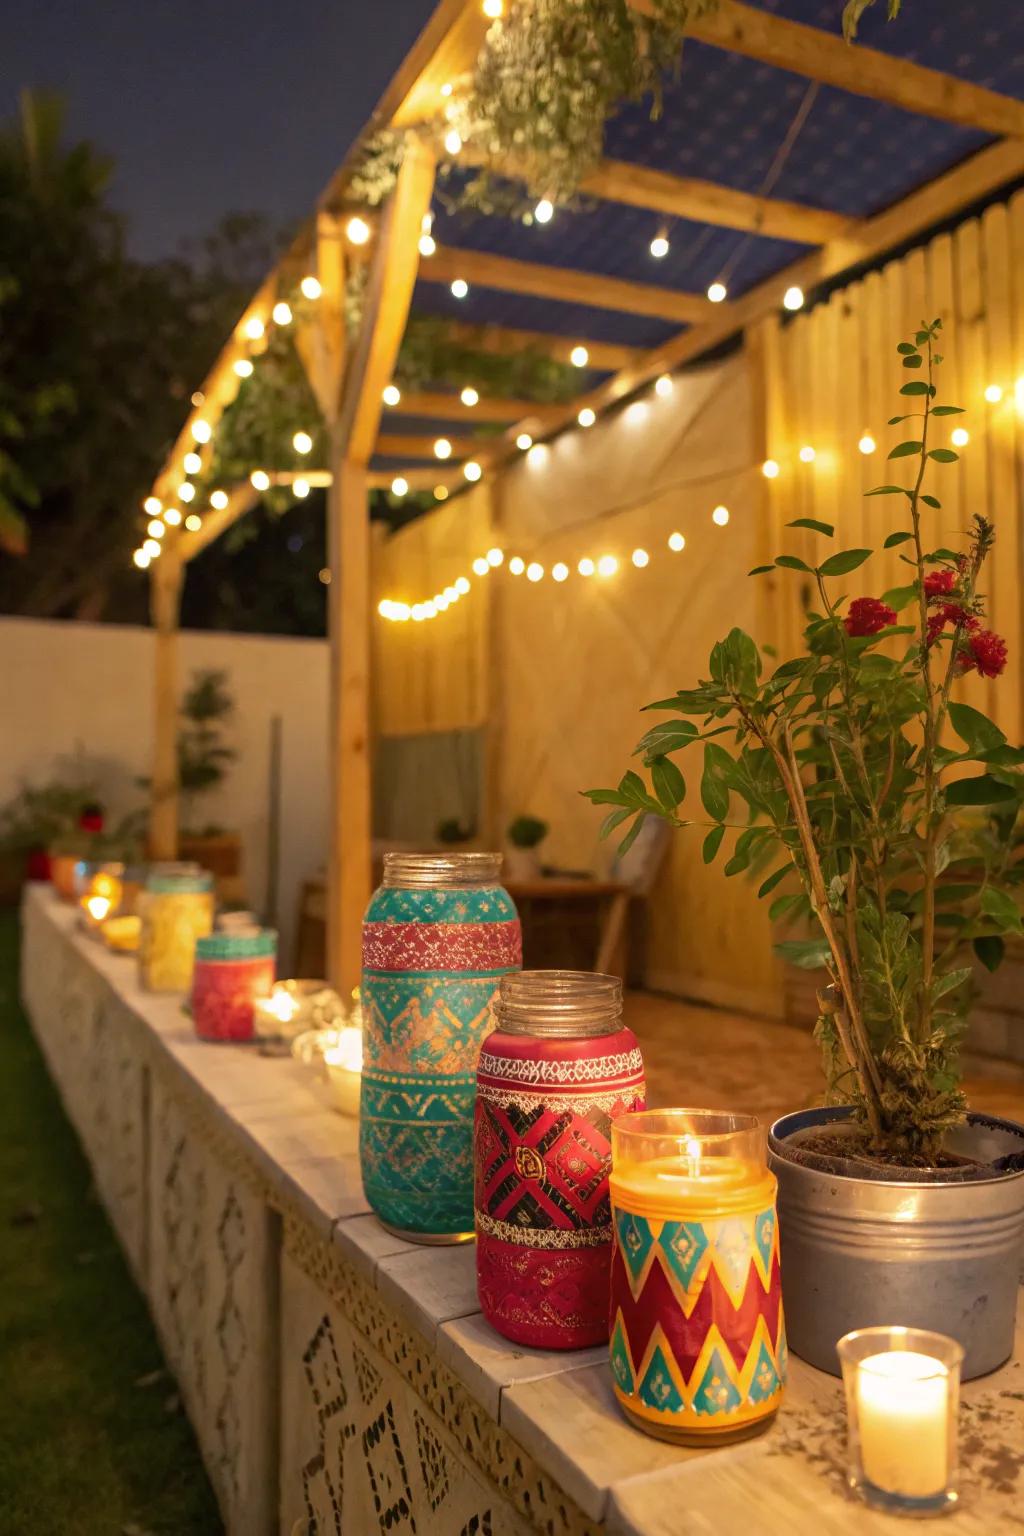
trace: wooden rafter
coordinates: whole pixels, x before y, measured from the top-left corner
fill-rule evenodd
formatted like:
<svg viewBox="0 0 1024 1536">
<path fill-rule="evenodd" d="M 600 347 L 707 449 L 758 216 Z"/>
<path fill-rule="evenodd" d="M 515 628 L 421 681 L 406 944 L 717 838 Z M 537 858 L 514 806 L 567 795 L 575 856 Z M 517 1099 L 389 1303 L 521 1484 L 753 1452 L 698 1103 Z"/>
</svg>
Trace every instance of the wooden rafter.
<svg viewBox="0 0 1024 1536">
<path fill-rule="evenodd" d="M 578 336 L 563 337 L 550 332 L 504 327 L 490 324 L 478 325 L 455 321 L 448 324 L 448 332 L 454 340 L 473 350 L 499 355 L 512 355 L 522 351 L 533 351 L 568 363 L 575 348 L 583 347 L 588 354 L 589 365 L 600 370 L 617 370 L 637 360 L 645 349 L 604 342 Z"/>
<path fill-rule="evenodd" d="M 686 35 L 702 42 L 817 80 L 857 95 L 882 101 L 909 111 L 997 135 L 1024 136 L 1024 103 L 964 80 L 859 44 L 850 47 L 840 35 L 787 19 L 734 0 L 720 0 L 717 7 L 690 22 Z M 629 0 L 634 7 L 650 16 L 656 12 L 652 0 Z"/>
<path fill-rule="evenodd" d="M 508 292 L 686 323 L 703 320 L 716 308 L 702 296 L 611 277 L 535 263 L 478 251 L 458 250 L 438 246 L 435 254 L 421 265 L 420 276 L 423 281 L 449 283 L 460 278 L 467 282 Z"/>
</svg>

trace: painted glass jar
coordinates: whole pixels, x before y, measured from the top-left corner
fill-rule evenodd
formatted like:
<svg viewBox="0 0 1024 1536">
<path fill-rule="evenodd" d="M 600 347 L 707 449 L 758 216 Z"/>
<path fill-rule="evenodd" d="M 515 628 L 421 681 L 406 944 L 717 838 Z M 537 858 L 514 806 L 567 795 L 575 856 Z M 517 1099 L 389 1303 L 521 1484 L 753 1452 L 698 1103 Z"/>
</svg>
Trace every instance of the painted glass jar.
<svg viewBox="0 0 1024 1536">
<path fill-rule="evenodd" d="M 212 932 L 214 913 L 213 876 L 195 866 L 176 867 L 168 865 L 154 867 L 149 874 L 140 901 L 141 930 L 139 954 L 141 983 L 146 990 L 158 992 L 190 992 L 192 982 L 196 940 Z"/>
<path fill-rule="evenodd" d="M 608 1302 L 612 1241 L 608 1178 L 611 1162 L 610 1125 L 616 1117 L 644 1107 L 645 1084 L 641 1054 L 633 1032 L 622 1024 L 622 982 L 611 976 L 567 971 L 531 971 L 503 978 L 495 1009 L 496 1030 L 486 1039 L 480 1056 L 475 1124 L 475 1207 L 478 1290 L 483 1315 L 504 1336 L 533 1348 L 570 1349 L 606 1342 L 609 1333 Z"/>
<path fill-rule="evenodd" d="M 372 1209 L 387 1227 L 415 1241 L 440 1243 L 461 1241 L 473 1237 L 473 1116 L 477 1064 L 481 1043 L 492 1027 L 491 1006 L 501 977 L 521 966 L 521 931 L 514 903 L 498 883 L 501 855 L 487 853 L 385 854 L 383 884 L 371 899 L 364 922 L 362 992 L 364 1048 L 360 1120 L 360 1156 L 365 1193 Z"/>
<path fill-rule="evenodd" d="M 615 1239 L 611 1287 L 611 1363 L 616 1397 L 630 1421 L 658 1439 L 706 1444 L 741 1438 L 767 1425 L 779 1406 L 786 1375 L 786 1348 L 781 1296 L 775 1179 L 765 1165 L 764 1135 L 753 1117 L 703 1110 L 668 1109 L 622 1117 L 612 1125 L 611 1201 Z"/>
<path fill-rule="evenodd" d="M 252 933 L 215 932 L 196 939 L 191 1007 L 196 1033 L 202 1039 L 224 1041 L 248 1041 L 254 1037 L 254 1002 L 270 993 L 275 979 L 277 936 L 273 930 L 258 930 Z"/>
</svg>

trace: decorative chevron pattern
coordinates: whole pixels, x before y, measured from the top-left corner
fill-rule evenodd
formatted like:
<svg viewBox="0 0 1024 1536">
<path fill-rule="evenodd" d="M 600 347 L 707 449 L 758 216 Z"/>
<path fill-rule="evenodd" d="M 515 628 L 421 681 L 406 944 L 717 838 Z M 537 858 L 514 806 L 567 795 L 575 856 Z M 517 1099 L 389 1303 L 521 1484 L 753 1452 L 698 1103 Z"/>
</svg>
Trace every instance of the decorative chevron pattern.
<svg viewBox="0 0 1024 1536">
<path fill-rule="evenodd" d="M 709 1222 L 661 1220 L 613 1208 L 615 1247 L 612 1269 L 612 1331 L 610 1354 L 614 1386 L 620 1401 L 636 1416 L 654 1426 L 675 1431 L 743 1429 L 775 1411 L 786 1379 L 786 1350 L 781 1293 L 775 1208 Z"/>
<path fill-rule="evenodd" d="M 483 1037 L 491 1027 L 490 1006 L 498 985 L 495 975 L 440 977 L 418 975 L 379 975 L 364 970 L 362 995 L 365 1037 L 365 1069 L 382 1072 L 440 1074 L 475 1073 Z"/>
</svg>

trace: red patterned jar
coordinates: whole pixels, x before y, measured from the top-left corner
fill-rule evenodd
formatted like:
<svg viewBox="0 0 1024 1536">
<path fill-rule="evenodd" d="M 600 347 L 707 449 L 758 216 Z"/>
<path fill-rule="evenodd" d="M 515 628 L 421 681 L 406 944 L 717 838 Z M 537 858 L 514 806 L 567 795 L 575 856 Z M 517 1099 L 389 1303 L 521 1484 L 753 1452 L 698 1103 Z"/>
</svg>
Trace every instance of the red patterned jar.
<svg viewBox="0 0 1024 1536">
<path fill-rule="evenodd" d="M 271 930 L 261 930 L 250 934 L 219 931 L 196 939 L 191 1006 L 196 1033 L 201 1039 L 221 1041 L 248 1041 L 254 1037 L 254 1000 L 271 994 L 275 978 L 277 934 Z"/>
<path fill-rule="evenodd" d="M 643 1062 L 634 1034 L 622 1024 L 622 988 L 618 978 L 582 972 L 534 971 L 503 976 L 494 1012 L 497 1029 L 486 1038 L 479 1060 L 475 1117 L 475 1208 L 478 1290 L 483 1314 L 500 1333 L 519 1344 L 548 1349 L 574 1349 L 605 1342 L 609 1334 L 608 1310 L 612 1236 L 609 1190 L 611 1120 L 645 1105 Z"/>
</svg>

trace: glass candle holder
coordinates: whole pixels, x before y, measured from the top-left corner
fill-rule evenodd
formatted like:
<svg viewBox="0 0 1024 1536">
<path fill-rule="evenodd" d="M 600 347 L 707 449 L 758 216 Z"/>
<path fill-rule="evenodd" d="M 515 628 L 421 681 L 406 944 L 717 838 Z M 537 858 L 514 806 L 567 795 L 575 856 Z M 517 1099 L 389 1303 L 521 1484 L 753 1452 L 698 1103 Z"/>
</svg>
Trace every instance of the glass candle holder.
<svg viewBox="0 0 1024 1536">
<path fill-rule="evenodd" d="M 957 1503 L 959 1389 L 964 1349 L 950 1337 L 924 1330 L 883 1326 L 857 1330 L 844 1336 L 837 1344 L 846 1394 L 848 1417 L 848 1483 L 869 1504 L 896 1513 L 923 1515 L 943 1513 Z"/>
<path fill-rule="evenodd" d="M 787 1373 L 775 1203 L 776 1180 L 766 1167 L 763 1130 L 753 1117 L 708 1110 L 667 1109 L 630 1114 L 613 1121 L 611 1191 L 614 1239 L 611 1286 L 611 1361 L 615 1394 L 628 1419 L 651 1435 L 674 1442 L 707 1444 L 742 1438 L 764 1427 L 777 1412 Z"/>
<path fill-rule="evenodd" d="M 214 912 L 213 876 L 190 865 L 153 865 L 140 901 L 141 928 L 139 954 L 141 983 L 145 990 L 153 992 L 189 992 L 192 986 L 196 939 L 212 932 Z"/>
<path fill-rule="evenodd" d="M 97 932 L 103 923 L 119 911 L 123 894 L 124 864 L 117 862 L 109 862 L 99 865 L 90 865 L 84 881 L 84 888 L 79 898 L 83 925 L 90 931 Z"/>
<path fill-rule="evenodd" d="M 197 939 L 192 990 L 192 1015 L 197 1035 L 204 1039 L 218 1041 L 250 1041 L 255 1035 L 255 999 L 264 997 L 273 984 L 276 964 L 277 935 L 274 930 L 258 929 L 254 931 L 219 931 Z"/>
<path fill-rule="evenodd" d="M 304 1032 L 339 1027 L 346 1022 L 345 1006 L 339 994 L 323 979 L 286 979 L 277 981 L 264 995 L 254 999 L 255 1034 L 266 1042 L 293 1041 Z"/>
<path fill-rule="evenodd" d="M 363 1048 L 362 1031 L 359 1027 L 349 1026 L 337 1031 L 335 1041 L 323 1050 L 323 1059 L 335 1106 L 342 1114 L 352 1117 L 359 1116 L 362 1073 Z"/>
</svg>

